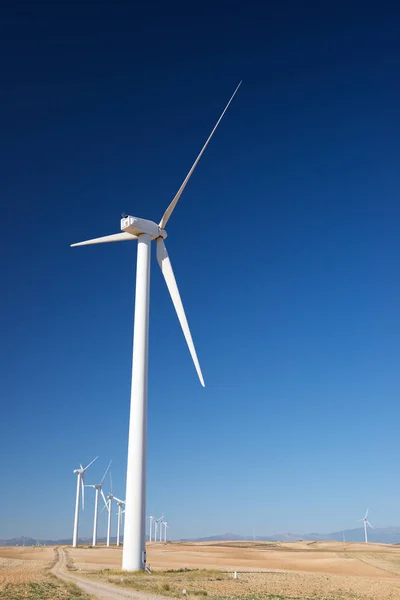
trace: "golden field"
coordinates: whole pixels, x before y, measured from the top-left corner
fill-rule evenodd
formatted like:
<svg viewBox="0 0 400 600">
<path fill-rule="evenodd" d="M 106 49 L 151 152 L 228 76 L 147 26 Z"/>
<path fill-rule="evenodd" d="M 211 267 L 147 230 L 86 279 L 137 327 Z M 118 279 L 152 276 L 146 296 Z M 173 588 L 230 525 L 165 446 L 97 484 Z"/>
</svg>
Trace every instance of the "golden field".
<svg viewBox="0 0 400 600">
<path fill-rule="evenodd" d="M 68 571 L 70 580 L 78 584 L 83 577 L 91 583 L 112 583 L 115 587 L 110 589 L 105 597 L 112 599 L 126 598 L 127 589 L 138 591 L 142 599 L 155 600 L 158 596 L 183 598 L 181 590 L 186 589 L 189 596 L 208 597 L 215 600 L 400 600 L 400 546 L 329 542 L 263 543 L 259 542 L 216 542 L 210 543 L 153 543 L 147 545 L 147 555 L 152 574 L 127 574 L 120 571 L 122 548 L 91 547 L 67 548 L 59 551 L 52 547 L 0 547 L 0 600 L 85 600 L 89 597 L 69 582 L 64 583 L 48 572 L 56 562 L 60 570 L 56 574 Z M 238 573 L 238 579 L 232 578 L 235 569 Z"/>
<path fill-rule="evenodd" d="M 57 559 L 54 547 L 0 547 L 0 600 L 89 600 L 89 597 L 73 586 L 64 584 L 50 574 L 49 570 L 54 564 Z"/>
<path fill-rule="evenodd" d="M 121 549 L 104 547 L 68 549 L 71 565 L 80 574 L 154 594 L 181 596 L 184 588 L 191 594 L 230 599 L 234 597 L 252 600 L 275 598 L 280 599 L 379 600 L 400 599 L 400 546 L 374 544 L 327 542 L 263 543 L 257 542 L 217 542 L 211 543 L 153 543 L 147 545 L 147 561 L 153 571 L 152 575 L 127 575 L 119 570 L 121 563 Z M 238 571 L 238 579 L 234 580 L 232 572 Z M 185 572 L 180 569 L 191 569 Z"/>
</svg>

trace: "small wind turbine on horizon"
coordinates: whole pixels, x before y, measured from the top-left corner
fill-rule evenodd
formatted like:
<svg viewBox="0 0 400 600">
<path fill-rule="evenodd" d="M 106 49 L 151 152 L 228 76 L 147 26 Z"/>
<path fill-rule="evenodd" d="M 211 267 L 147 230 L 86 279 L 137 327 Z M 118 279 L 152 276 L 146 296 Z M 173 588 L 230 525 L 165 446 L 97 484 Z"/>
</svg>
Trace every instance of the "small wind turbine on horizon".
<svg viewBox="0 0 400 600">
<path fill-rule="evenodd" d="M 369 510 L 369 507 L 367 510 L 364 518 L 357 521 L 363 521 L 364 525 L 365 541 L 365 543 L 368 543 L 368 537 L 367 530 L 367 526 L 370 526 L 373 530 L 374 528 L 367 518 Z"/>
<path fill-rule="evenodd" d="M 92 546 L 96 546 L 97 542 L 97 538 L 98 516 L 98 507 L 99 493 L 101 493 L 104 501 L 106 504 L 106 500 L 104 494 L 102 490 L 102 485 L 109 469 L 111 465 L 112 461 L 111 460 L 99 484 L 89 484 L 85 487 L 91 487 L 95 489 L 95 497 L 94 518 L 93 535 Z"/>
<path fill-rule="evenodd" d="M 230 99 L 176 194 L 167 208 L 158 224 L 152 221 L 132 216 L 124 216 L 121 220 L 121 232 L 71 245 L 77 246 L 101 243 L 138 240 L 134 324 L 134 338 L 132 364 L 131 399 L 128 447 L 126 490 L 125 529 L 122 563 L 122 568 L 129 571 L 146 569 L 146 520 L 145 516 L 146 496 L 146 442 L 148 379 L 148 356 L 151 242 L 156 241 L 157 251 L 157 259 L 168 289 L 201 384 L 205 385 L 203 377 L 168 253 L 164 241 L 167 236 L 165 228 L 186 186 L 205 150 L 239 88 L 240 82 Z M 193 237 L 194 230 L 192 225 L 188 230 Z"/>
<path fill-rule="evenodd" d="M 96 461 L 98 457 L 95 457 L 84 469 L 80 463 L 80 469 L 75 469 L 73 472 L 78 475 L 77 480 L 76 500 L 75 509 L 74 525 L 73 534 L 73 542 L 72 546 L 76 547 L 78 543 L 78 536 L 79 514 L 80 495 L 82 491 L 82 511 L 84 508 L 84 475 L 86 470 Z"/>
</svg>

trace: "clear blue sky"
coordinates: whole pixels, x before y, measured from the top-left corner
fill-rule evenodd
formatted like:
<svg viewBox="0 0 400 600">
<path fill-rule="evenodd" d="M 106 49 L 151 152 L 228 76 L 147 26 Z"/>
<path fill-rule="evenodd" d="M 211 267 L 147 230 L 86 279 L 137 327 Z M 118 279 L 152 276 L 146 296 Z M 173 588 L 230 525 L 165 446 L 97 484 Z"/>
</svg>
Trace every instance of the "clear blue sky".
<svg viewBox="0 0 400 600">
<path fill-rule="evenodd" d="M 117 232 L 122 211 L 158 221 L 183 179 L 238 80 L 244 82 L 168 224 L 168 247 L 205 377 L 206 389 L 200 387 L 163 280 L 152 256 L 148 446 L 148 514 L 165 512 L 173 538 L 227 532 L 267 534 L 276 531 L 331 531 L 354 526 L 369 505 L 373 525 L 400 525 L 398 449 L 400 372 L 399 104 L 400 8 L 393 3 L 291 2 L 148 3 L 140 7 L 130 2 L 16 4 L 4 9 L 1 25 L 1 234 L 0 357 L 2 514 L 0 536 L 28 535 L 53 538 L 71 535 L 76 480 L 72 470 L 99 454 L 100 458 L 87 473 L 87 481 L 97 481 L 111 458 L 115 493 L 123 497 L 125 486 L 136 244 L 119 244 L 70 249 L 69 243 Z M 91 533 L 92 497 L 81 521 L 80 535 Z"/>
</svg>

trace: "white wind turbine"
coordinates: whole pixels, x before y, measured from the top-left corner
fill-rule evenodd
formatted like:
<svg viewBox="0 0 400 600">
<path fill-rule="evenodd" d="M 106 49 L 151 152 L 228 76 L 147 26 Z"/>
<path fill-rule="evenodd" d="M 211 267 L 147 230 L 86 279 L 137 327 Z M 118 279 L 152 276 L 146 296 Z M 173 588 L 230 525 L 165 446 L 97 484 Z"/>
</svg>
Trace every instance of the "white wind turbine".
<svg viewBox="0 0 400 600">
<path fill-rule="evenodd" d="M 225 108 L 175 196 L 163 215 L 159 224 L 148 220 L 130 216 L 122 217 L 121 222 L 121 232 L 71 245 L 76 246 L 110 242 L 138 240 L 134 327 L 134 337 L 132 367 L 131 399 L 127 468 L 125 529 L 122 568 L 129 571 L 145 569 L 146 565 L 145 536 L 146 532 L 145 506 L 146 480 L 146 447 L 148 368 L 148 341 L 150 284 L 150 265 L 151 243 L 155 239 L 157 246 L 157 259 L 168 288 L 201 384 L 205 385 L 181 299 L 164 241 L 167 236 L 165 227 L 193 172 L 237 91 L 241 83 L 240 82 Z"/>
<path fill-rule="evenodd" d="M 153 521 L 153 517 L 151 514 L 149 517 L 149 542 L 152 542 L 152 533 Z"/>
<path fill-rule="evenodd" d="M 107 541 L 106 545 L 109 547 L 110 546 L 111 530 L 111 525 L 112 505 L 112 501 L 114 497 L 112 491 L 112 480 L 111 471 L 110 473 L 110 491 L 107 497 L 107 501 L 106 506 L 108 511 L 108 515 L 107 536 Z"/>
<path fill-rule="evenodd" d="M 158 519 L 154 519 L 154 541 L 157 542 L 158 527 L 160 523 L 164 517 L 164 515 L 163 515 Z M 161 529 L 161 524 L 160 527 Z"/>
<path fill-rule="evenodd" d="M 120 544 L 120 534 L 121 530 L 122 514 L 123 511 L 122 508 L 125 503 L 125 501 L 121 500 L 114 496 L 115 501 L 116 501 L 118 506 L 117 521 L 117 541 L 116 545 L 119 546 Z"/>
<path fill-rule="evenodd" d="M 78 543 L 78 534 L 79 514 L 80 494 L 82 490 L 82 509 L 84 509 L 84 476 L 85 472 L 95 461 L 99 457 L 95 457 L 84 469 L 80 463 L 80 468 L 73 471 L 74 473 L 78 475 L 77 482 L 76 498 L 75 511 L 74 523 L 73 536 L 73 547 L 76 547 Z"/>
<path fill-rule="evenodd" d="M 105 502 L 104 494 L 102 490 L 102 485 L 109 469 L 111 465 L 112 461 L 111 460 L 99 484 L 89 484 L 85 487 L 91 487 L 95 489 L 95 497 L 94 518 L 93 535 L 92 546 L 96 546 L 97 540 L 98 513 L 98 507 L 99 493 L 101 493 Z"/>
<path fill-rule="evenodd" d="M 368 520 L 367 518 L 369 510 L 369 507 L 367 510 L 364 518 L 359 520 L 360 521 L 358 522 L 363 521 L 364 527 L 365 539 L 365 543 L 369 542 L 368 541 L 367 528 L 367 526 L 370 526 L 373 530 L 374 528 Z"/>
<path fill-rule="evenodd" d="M 164 543 L 168 542 L 167 541 L 167 528 L 169 527 L 167 522 L 163 520 L 162 525 L 164 525 Z"/>
</svg>

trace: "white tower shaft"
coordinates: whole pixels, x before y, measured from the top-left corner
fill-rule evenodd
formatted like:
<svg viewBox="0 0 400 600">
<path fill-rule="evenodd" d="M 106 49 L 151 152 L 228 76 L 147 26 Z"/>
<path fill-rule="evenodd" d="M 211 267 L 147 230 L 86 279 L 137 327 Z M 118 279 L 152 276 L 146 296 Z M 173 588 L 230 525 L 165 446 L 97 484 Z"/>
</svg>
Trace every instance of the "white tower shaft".
<svg viewBox="0 0 400 600">
<path fill-rule="evenodd" d="M 75 512 L 74 523 L 73 538 L 73 542 L 72 546 L 77 548 L 78 540 L 78 535 L 79 513 L 80 492 L 81 482 L 81 473 L 78 473 L 77 482 L 76 499 Z"/>
<path fill-rule="evenodd" d="M 124 538 L 122 568 L 129 571 L 144 569 L 146 560 L 145 541 L 146 519 L 145 515 L 146 497 L 146 447 L 147 425 L 148 356 L 149 306 L 151 239 L 148 234 L 141 234 L 138 239 L 136 283 L 134 329 L 130 417 L 128 451 Z"/>
<path fill-rule="evenodd" d="M 109 501 L 108 510 L 108 517 L 107 536 L 107 547 L 111 546 L 110 545 L 111 529 L 111 522 L 112 504 L 112 500 L 110 497 Z"/>
<path fill-rule="evenodd" d="M 97 487 L 95 490 L 95 499 L 94 518 L 93 535 L 92 546 L 96 546 L 97 540 L 97 533 L 98 513 L 98 506 L 99 490 Z"/>
<path fill-rule="evenodd" d="M 118 513 L 117 520 L 118 518 L 117 525 L 117 546 L 121 545 L 120 544 L 120 534 L 121 522 L 121 518 L 122 508 L 120 502 L 118 505 Z"/>
</svg>

